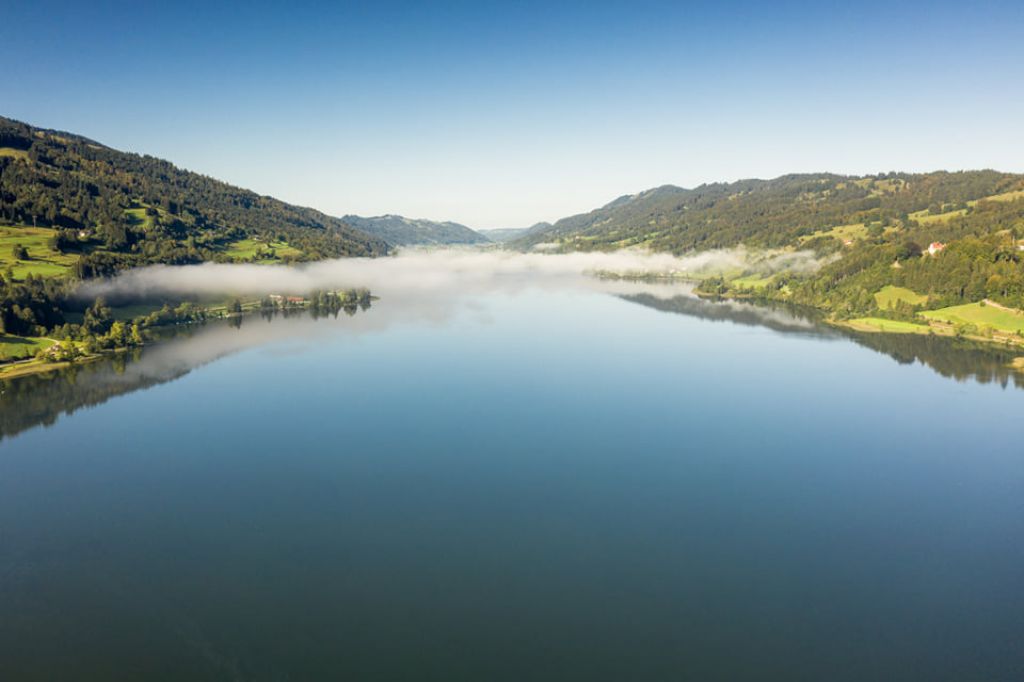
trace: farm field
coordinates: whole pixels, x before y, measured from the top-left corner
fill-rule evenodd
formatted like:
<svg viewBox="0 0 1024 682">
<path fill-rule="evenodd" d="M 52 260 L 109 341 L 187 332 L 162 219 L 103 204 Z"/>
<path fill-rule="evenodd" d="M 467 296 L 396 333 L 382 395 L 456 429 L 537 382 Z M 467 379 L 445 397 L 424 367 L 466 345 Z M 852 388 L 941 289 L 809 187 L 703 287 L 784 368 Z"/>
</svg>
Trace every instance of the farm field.
<svg viewBox="0 0 1024 682">
<path fill-rule="evenodd" d="M 138 208 L 126 209 L 125 213 L 131 217 L 132 221 L 136 226 L 140 226 L 144 229 L 147 229 L 153 225 L 153 217 L 146 213 L 146 207 L 136 207 Z"/>
<path fill-rule="evenodd" d="M 798 239 L 802 243 L 823 236 L 830 236 L 844 242 L 848 240 L 865 239 L 867 236 L 867 227 L 862 223 L 857 223 L 853 224 L 841 225 L 825 230 L 819 230 L 809 235 L 804 235 Z"/>
<path fill-rule="evenodd" d="M 274 259 L 267 259 L 263 262 L 277 262 L 287 256 L 302 256 L 301 251 L 284 242 L 264 242 L 253 239 L 244 239 L 229 243 L 225 251 L 226 255 L 239 260 L 250 260 L 262 250 L 273 249 L 276 255 Z"/>
<path fill-rule="evenodd" d="M 1024 199 L 1024 190 L 1017 190 L 985 197 L 979 200 L 969 201 L 968 205 L 974 206 L 980 201 L 1009 202 Z"/>
<path fill-rule="evenodd" d="M 28 152 L 24 150 L 7 147 L 0 147 L 0 157 L 8 157 L 13 158 L 28 159 Z"/>
<path fill-rule="evenodd" d="M 930 329 L 928 325 L 907 322 L 874 317 L 866 317 L 849 320 L 844 325 L 853 329 L 861 331 L 896 333 L 905 333 L 924 334 L 929 333 Z"/>
<path fill-rule="evenodd" d="M 937 214 L 931 214 L 927 209 L 910 213 L 908 217 L 922 225 L 941 223 L 947 222 L 953 218 L 965 215 L 967 211 L 965 208 Z"/>
<path fill-rule="evenodd" d="M 764 276 L 756 274 L 736 278 L 731 280 L 730 283 L 735 286 L 750 289 L 760 289 L 772 282 L 773 278 L 772 276 Z"/>
<path fill-rule="evenodd" d="M 22 279 L 29 274 L 46 277 L 65 275 L 76 261 L 77 255 L 62 254 L 50 248 L 49 241 L 54 236 L 54 231 L 46 228 L 0 226 L 0 272 L 6 271 L 9 266 L 17 279 Z M 12 253 L 13 247 L 18 244 L 26 248 L 29 254 L 29 260 L 14 260 Z"/>
<path fill-rule="evenodd" d="M 957 324 L 971 324 L 980 328 L 989 327 L 995 330 L 1011 332 L 1024 332 L 1024 312 L 1005 308 L 990 304 L 972 303 L 928 311 L 924 311 L 920 314 L 927 319 Z"/>
<path fill-rule="evenodd" d="M 897 302 L 902 301 L 915 305 L 923 304 L 929 300 L 927 296 L 919 294 L 907 288 L 887 285 L 873 295 L 879 308 L 884 309 L 894 306 Z"/>
<path fill-rule="evenodd" d="M 34 356 L 37 351 L 53 345 L 53 341 L 44 338 L 34 337 L 24 337 L 4 334 L 0 334 L 0 361 Z"/>
</svg>

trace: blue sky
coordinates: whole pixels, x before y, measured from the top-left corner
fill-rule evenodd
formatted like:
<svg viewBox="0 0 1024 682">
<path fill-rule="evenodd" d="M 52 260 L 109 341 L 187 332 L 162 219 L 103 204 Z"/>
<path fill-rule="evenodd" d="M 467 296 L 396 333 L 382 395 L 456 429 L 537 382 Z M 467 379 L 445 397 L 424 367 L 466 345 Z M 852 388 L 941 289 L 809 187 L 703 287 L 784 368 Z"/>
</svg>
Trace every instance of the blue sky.
<svg viewBox="0 0 1024 682">
<path fill-rule="evenodd" d="M 808 171 L 856 173 L 989 167 L 1024 173 L 1024 3 L 1018 2 L 538 3 L 250 3 L 233 6 L 208 3 L 2 2 L 7 63 L 0 91 L 0 113 L 32 124 L 79 132 L 114 147 L 164 157 L 180 165 L 257 191 L 340 215 L 393 213 L 463 222 L 477 228 L 524 226 L 591 209 L 620 195 L 667 183 L 682 185 Z"/>
</svg>

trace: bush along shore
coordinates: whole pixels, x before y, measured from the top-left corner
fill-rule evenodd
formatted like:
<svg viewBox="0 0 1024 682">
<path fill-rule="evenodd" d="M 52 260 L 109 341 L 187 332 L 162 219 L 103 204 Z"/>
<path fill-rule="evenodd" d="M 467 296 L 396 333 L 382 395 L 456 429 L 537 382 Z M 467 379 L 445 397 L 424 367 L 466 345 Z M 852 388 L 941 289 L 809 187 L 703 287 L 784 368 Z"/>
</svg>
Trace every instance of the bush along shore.
<svg viewBox="0 0 1024 682">
<path fill-rule="evenodd" d="M 315 291 L 305 295 L 270 294 L 259 299 L 233 298 L 227 301 L 201 303 L 189 301 L 177 303 L 136 303 L 113 306 L 98 298 L 81 313 L 70 312 L 62 316 L 63 322 L 50 328 L 37 324 L 20 326 L 18 330 L 31 332 L 25 335 L 0 333 L 0 380 L 57 369 L 152 343 L 158 339 L 161 330 L 175 325 L 200 324 L 212 319 L 239 317 L 245 314 L 307 311 L 316 317 L 344 313 L 351 315 L 370 306 L 373 297 L 366 288 L 340 291 Z"/>
</svg>

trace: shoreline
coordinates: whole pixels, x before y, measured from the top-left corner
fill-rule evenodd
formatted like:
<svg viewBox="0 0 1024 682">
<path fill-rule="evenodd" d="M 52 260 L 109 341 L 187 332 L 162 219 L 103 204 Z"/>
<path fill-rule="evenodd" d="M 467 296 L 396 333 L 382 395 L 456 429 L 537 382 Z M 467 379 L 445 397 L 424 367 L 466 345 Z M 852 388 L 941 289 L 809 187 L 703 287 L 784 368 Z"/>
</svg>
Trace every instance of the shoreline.
<svg viewBox="0 0 1024 682">
<path fill-rule="evenodd" d="M 1024 373 L 1024 338 L 1010 332 L 994 330 L 990 335 L 971 333 L 957 333 L 956 326 L 952 323 L 933 320 L 923 321 L 910 321 L 868 316 L 843 320 L 828 316 L 828 312 L 813 306 L 809 308 L 820 314 L 822 323 L 835 328 L 868 334 L 902 336 L 906 335 L 921 336 L 932 336 L 950 339 L 960 339 L 980 344 L 993 349 L 1001 349 L 1021 353 L 1006 366 L 1015 372 Z M 746 291 L 735 293 L 716 294 L 694 290 L 695 295 L 706 300 L 731 300 L 751 303 L 757 305 L 762 301 L 787 303 L 783 300 L 771 299 L 757 296 L 755 292 Z M 1007 307 L 996 304 L 992 306 L 1002 309 Z"/>
<path fill-rule="evenodd" d="M 115 354 L 127 352 L 133 348 L 141 348 L 142 344 L 134 346 L 126 346 L 100 351 L 93 354 L 78 357 L 73 360 L 67 360 L 55 362 L 50 362 L 37 358 L 16 361 L 0 365 L 0 381 L 19 378 L 32 375 L 45 373 L 78 365 L 87 364 Z"/>
<path fill-rule="evenodd" d="M 38 357 L 29 358 L 0 363 L 0 382 L 33 375 L 43 374 L 81 364 L 87 364 L 120 353 L 156 344 L 161 341 L 158 339 L 132 345 L 122 346 L 101 350 L 88 355 L 83 355 L 70 360 L 51 362 Z M 242 312 L 229 312 L 225 303 L 203 309 L 206 316 L 202 318 L 149 328 L 153 330 L 170 329 L 175 327 L 200 325 L 212 320 L 227 320 L 261 314 L 264 310 L 281 311 L 308 311 L 311 307 L 311 303 L 307 298 L 300 304 L 291 304 L 280 307 L 269 308 L 261 307 L 259 299 L 242 301 Z M 380 299 L 370 294 L 370 301 Z"/>
</svg>

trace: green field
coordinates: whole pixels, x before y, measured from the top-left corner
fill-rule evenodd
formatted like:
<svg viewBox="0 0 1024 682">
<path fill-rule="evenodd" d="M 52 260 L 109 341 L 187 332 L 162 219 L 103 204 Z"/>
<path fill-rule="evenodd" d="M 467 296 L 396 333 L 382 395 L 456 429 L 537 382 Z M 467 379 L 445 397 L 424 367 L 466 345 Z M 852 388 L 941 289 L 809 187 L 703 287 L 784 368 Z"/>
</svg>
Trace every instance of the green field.
<svg viewBox="0 0 1024 682">
<path fill-rule="evenodd" d="M 980 201 L 1009 202 L 1024 199 L 1024 190 L 1016 190 L 986 197 L 979 200 Z M 976 201 L 972 201 L 967 203 L 973 206 L 979 202 Z"/>
<path fill-rule="evenodd" d="M 772 282 L 774 276 L 764 276 L 756 274 L 752 274 L 736 278 L 731 280 L 730 284 L 735 287 L 750 289 L 759 289 L 763 288 Z"/>
<path fill-rule="evenodd" d="M 37 337 L 24 337 L 2 334 L 0 334 L 0 360 L 16 359 L 26 357 L 33 357 L 38 350 L 49 347 L 54 344 L 51 340 Z"/>
<path fill-rule="evenodd" d="M 139 208 L 126 209 L 125 212 L 132 220 L 133 224 L 147 230 L 153 225 L 153 217 L 146 214 L 146 207 L 137 207 Z"/>
<path fill-rule="evenodd" d="M 799 241 L 804 242 L 816 238 L 824 236 L 830 236 L 843 242 L 861 239 L 865 239 L 868 235 L 866 226 L 862 223 L 857 223 L 837 226 L 827 230 L 819 230 L 811 234 L 800 237 Z"/>
<path fill-rule="evenodd" d="M 886 319 L 874 317 L 865 317 L 850 320 L 846 322 L 846 326 L 861 331 L 885 332 L 890 333 L 904 333 L 925 334 L 929 333 L 929 326 L 920 324 Z"/>
<path fill-rule="evenodd" d="M 241 260 L 251 260 L 259 251 L 271 248 L 276 252 L 276 259 L 267 259 L 262 262 L 277 262 L 285 256 L 301 256 L 302 252 L 284 242 L 274 242 L 268 243 L 252 239 L 245 239 L 232 242 L 226 246 L 225 253 L 230 257 Z"/>
<path fill-rule="evenodd" d="M 111 306 L 112 319 L 124 321 L 130 321 L 138 318 L 147 316 L 151 313 L 161 309 L 163 303 L 143 303 L 139 304 L 118 306 Z"/>
<path fill-rule="evenodd" d="M 983 305 L 979 303 L 973 303 L 929 311 L 925 311 L 920 314 L 928 319 L 956 324 L 969 324 L 974 325 L 981 329 L 987 327 L 1000 331 L 1013 332 L 1024 332 L 1024 312 L 1000 308 L 993 305 Z"/>
<path fill-rule="evenodd" d="M 28 159 L 28 153 L 24 150 L 7 147 L 0 147 L 0 157 L 6 157 Z"/>
<path fill-rule="evenodd" d="M 920 295 L 910 289 L 888 285 L 873 295 L 877 304 L 880 309 L 885 309 L 895 306 L 896 302 L 903 301 L 915 305 L 921 305 L 928 301 L 928 296 Z"/>
<path fill-rule="evenodd" d="M 910 213 L 908 217 L 922 225 L 925 225 L 946 222 L 955 217 L 962 216 L 967 213 L 967 209 L 962 209 L 936 214 L 931 214 L 927 209 Z"/>
<path fill-rule="evenodd" d="M 46 228 L 0 226 L 0 272 L 6 272 L 8 267 L 12 267 L 15 278 L 22 279 L 29 273 L 45 277 L 65 275 L 75 262 L 78 256 L 62 254 L 49 248 L 49 240 L 54 236 L 54 231 Z M 12 250 L 15 244 L 20 244 L 28 250 L 30 258 L 24 261 L 15 261 L 12 256 Z"/>
</svg>

